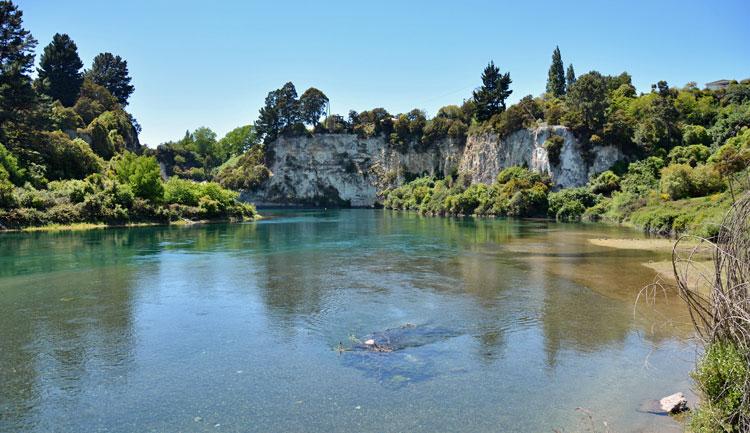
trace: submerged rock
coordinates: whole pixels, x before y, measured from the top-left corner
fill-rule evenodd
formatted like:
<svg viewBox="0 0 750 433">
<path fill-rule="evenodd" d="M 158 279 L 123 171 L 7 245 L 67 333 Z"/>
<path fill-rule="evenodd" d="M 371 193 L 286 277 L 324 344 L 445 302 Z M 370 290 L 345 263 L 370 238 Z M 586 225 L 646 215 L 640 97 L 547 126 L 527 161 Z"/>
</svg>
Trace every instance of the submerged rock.
<svg viewBox="0 0 750 433">
<path fill-rule="evenodd" d="M 407 324 L 400 327 L 377 332 L 367 336 L 349 348 L 340 350 L 344 364 L 362 371 L 367 377 L 373 377 L 385 387 L 401 387 L 413 382 L 423 381 L 436 376 L 441 369 L 438 360 L 443 354 L 434 344 L 461 335 L 458 331 L 447 328 Z"/>
</svg>

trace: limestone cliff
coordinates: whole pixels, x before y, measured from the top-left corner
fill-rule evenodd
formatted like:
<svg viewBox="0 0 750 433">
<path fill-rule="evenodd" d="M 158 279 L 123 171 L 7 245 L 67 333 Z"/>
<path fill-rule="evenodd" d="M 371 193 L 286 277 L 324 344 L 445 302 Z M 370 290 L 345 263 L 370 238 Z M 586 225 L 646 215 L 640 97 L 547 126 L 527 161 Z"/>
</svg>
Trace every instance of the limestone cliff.
<svg viewBox="0 0 750 433">
<path fill-rule="evenodd" d="M 260 205 L 373 206 L 379 201 L 378 192 L 389 186 L 395 186 L 413 178 L 424 175 L 443 176 L 453 171 L 463 172 L 477 182 L 491 183 L 502 169 L 514 165 L 527 166 L 534 170 L 550 174 L 554 184 L 559 187 L 581 186 L 588 181 L 589 175 L 603 171 L 623 156 L 618 149 L 609 146 L 597 147 L 588 154 L 567 128 L 560 126 L 544 126 L 533 129 L 519 130 L 502 140 L 492 133 L 469 136 L 465 144 L 449 139 L 444 139 L 424 149 L 416 145 L 403 147 L 390 144 L 382 137 L 360 138 L 352 134 L 317 134 L 310 137 L 283 137 L 272 144 L 269 165 L 272 175 L 268 181 L 257 190 L 244 192 L 242 198 Z M 544 143 L 552 133 L 563 138 L 559 164 L 551 164 Z"/>
<path fill-rule="evenodd" d="M 441 176 L 458 166 L 463 148 L 451 140 L 444 140 L 426 150 L 415 149 L 412 145 L 405 150 L 386 142 L 382 137 L 361 138 L 353 134 L 317 134 L 310 137 L 283 137 L 272 144 L 271 160 L 269 166 L 272 176 L 260 189 L 243 193 L 243 199 L 260 205 L 295 204 L 323 206 L 328 205 L 346 205 L 364 207 L 375 205 L 380 191 L 387 187 L 398 185 L 411 178 L 423 175 Z"/>
<path fill-rule="evenodd" d="M 567 128 L 562 126 L 543 126 L 533 129 L 524 129 L 514 132 L 502 140 L 495 134 L 490 133 L 468 137 L 458 171 L 470 174 L 474 182 L 492 183 L 502 169 L 512 166 L 526 166 L 535 171 L 549 174 L 555 187 L 570 187 L 581 186 L 587 183 L 589 176 L 607 170 L 617 161 L 623 158 L 623 154 L 615 146 L 598 146 L 587 152 L 585 148 Z M 551 164 L 544 143 L 552 135 L 559 135 L 563 140 L 558 164 Z"/>
</svg>

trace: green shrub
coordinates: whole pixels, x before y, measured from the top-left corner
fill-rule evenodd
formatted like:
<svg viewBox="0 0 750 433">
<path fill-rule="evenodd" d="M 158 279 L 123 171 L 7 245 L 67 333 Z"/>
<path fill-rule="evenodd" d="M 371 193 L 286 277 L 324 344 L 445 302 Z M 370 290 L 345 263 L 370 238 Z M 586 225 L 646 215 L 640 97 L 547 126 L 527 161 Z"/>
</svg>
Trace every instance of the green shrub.
<svg viewBox="0 0 750 433">
<path fill-rule="evenodd" d="M 700 163 L 705 163 L 711 155 L 710 149 L 706 146 L 699 144 L 693 144 L 695 145 L 683 146 L 676 146 L 669 152 L 668 159 L 671 164 L 687 164 L 693 167 L 697 166 Z"/>
<path fill-rule="evenodd" d="M 582 219 L 588 221 L 598 221 L 604 218 L 605 215 L 611 210 L 612 200 L 608 198 L 602 198 L 598 203 L 591 207 L 585 210 L 581 218 Z"/>
<path fill-rule="evenodd" d="M 32 187 L 20 188 L 17 193 L 18 201 L 20 207 L 37 209 L 42 210 L 51 206 L 54 205 L 54 200 L 45 190 L 38 190 Z"/>
<path fill-rule="evenodd" d="M 4 211 L 0 209 L 0 222 L 7 227 L 16 229 L 31 226 L 39 226 L 47 224 L 49 221 L 45 213 L 37 209 L 20 207 Z"/>
<path fill-rule="evenodd" d="M 526 184 L 531 184 L 541 182 L 548 182 L 548 178 L 538 173 L 522 167 L 517 166 L 513 166 L 502 170 L 497 177 L 497 183 L 501 184 L 505 184 L 513 180 L 521 181 Z"/>
<path fill-rule="evenodd" d="M 575 201 L 573 202 L 565 203 L 555 214 L 556 220 L 561 221 L 573 221 L 580 220 L 586 209 L 584 207 L 580 202 Z"/>
<path fill-rule="evenodd" d="M 709 162 L 713 163 L 721 175 L 728 176 L 746 169 L 750 164 L 750 128 L 743 128 L 738 135 L 727 140 L 726 143 L 722 146 L 709 158 Z"/>
<path fill-rule="evenodd" d="M 615 191 L 620 190 L 620 177 L 616 175 L 613 171 L 607 170 L 592 179 L 589 184 L 590 191 L 595 194 L 601 194 L 609 196 Z"/>
<path fill-rule="evenodd" d="M 99 172 L 103 169 L 104 163 L 92 150 L 86 142 L 79 138 L 71 140 L 68 135 L 60 131 L 48 132 L 43 134 L 43 143 L 47 166 L 46 174 L 49 179 L 81 179 L 93 173 Z"/>
<path fill-rule="evenodd" d="M 130 152 L 125 152 L 112 160 L 112 167 L 116 175 L 120 182 L 130 185 L 135 196 L 150 200 L 158 201 L 162 199 L 164 192 L 159 166 L 155 157 L 145 156 L 137 156 Z"/>
<path fill-rule="evenodd" d="M 6 169 L 0 164 L 0 208 L 10 208 L 16 206 L 16 201 L 14 193 L 14 188 L 13 184 L 9 181 L 9 175 Z"/>
<path fill-rule="evenodd" d="M 481 183 L 478 183 L 470 185 L 463 193 L 451 197 L 455 197 L 455 201 L 449 208 L 450 212 L 456 214 L 470 215 L 476 212 L 474 211 L 482 205 L 483 209 L 490 200 L 489 189 L 487 185 Z"/>
<path fill-rule="evenodd" d="M 732 137 L 736 136 L 744 128 L 750 127 L 750 102 L 746 102 L 742 104 L 732 104 L 725 107 L 720 110 L 715 123 L 709 129 L 709 134 L 713 137 L 713 146 L 719 146 Z"/>
<path fill-rule="evenodd" d="M 574 220 L 579 218 L 584 212 L 586 208 L 593 206 L 597 203 L 598 197 L 586 188 L 582 187 L 565 189 L 558 192 L 549 193 L 548 200 L 549 203 L 548 210 L 549 215 L 555 217 L 560 220 Z"/>
<path fill-rule="evenodd" d="M 667 195 L 673 200 L 677 200 L 690 197 L 699 197 L 722 191 L 725 186 L 719 173 L 713 165 L 700 165 L 694 168 L 686 164 L 673 164 L 662 169 L 662 173 L 660 185 L 661 192 Z"/>
<path fill-rule="evenodd" d="M 235 160 L 231 160 L 218 169 L 218 173 L 216 179 L 222 186 L 233 189 L 240 190 L 251 190 L 255 189 L 264 183 L 270 176 L 270 171 L 264 163 L 265 153 L 262 145 L 256 145 Z"/>
<path fill-rule="evenodd" d="M 21 185 L 26 173 L 19 165 L 17 158 L 7 149 L 0 143 L 0 167 L 5 173 L 4 179 L 16 185 Z M 0 177 L 4 177 L 1 174 Z"/>
<path fill-rule="evenodd" d="M 46 217 L 50 223 L 61 224 L 70 224 L 83 221 L 82 206 L 80 205 L 69 203 L 62 203 L 54 206 L 47 210 Z"/>
<path fill-rule="evenodd" d="M 622 177 L 621 184 L 622 191 L 637 195 L 644 195 L 650 191 L 657 190 L 659 186 L 660 171 L 665 165 L 663 159 L 656 157 L 649 157 L 649 158 L 629 164 L 627 173 Z"/>
<path fill-rule="evenodd" d="M 506 110 L 494 115 L 488 122 L 492 129 L 497 132 L 500 138 L 504 138 L 516 131 L 536 125 L 537 119 L 542 119 L 544 114 L 541 103 L 530 95 L 522 98 L 518 103 L 511 106 Z"/>
<path fill-rule="evenodd" d="M 64 131 L 76 131 L 77 128 L 84 126 L 84 121 L 73 108 L 65 107 L 58 101 L 53 101 L 51 108 L 51 117 L 56 129 Z"/>
<path fill-rule="evenodd" d="M 737 415 L 743 410 L 746 416 L 750 416 L 750 408 L 741 406 L 744 394 L 744 385 L 750 378 L 750 368 L 748 364 L 748 354 L 742 352 L 735 346 L 729 343 L 715 342 L 708 346 L 693 376 L 704 398 L 703 402 L 696 412 L 690 424 L 692 431 L 697 433 L 720 432 L 739 432 L 738 419 Z"/>
<path fill-rule="evenodd" d="M 523 217 L 541 217 L 546 216 L 548 204 L 546 191 L 545 187 L 537 185 L 529 189 L 518 190 L 512 197 L 508 203 L 507 212 L 508 216 Z"/>
<path fill-rule="evenodd" d="M 47 189 L 56 196 L 63 198 L 73 203 L 81 203 L 84 201 L 85 197 L 95 192 L 95 186 L 86 180 L 65 180 L 63 181 L 57 181 L 49 182 Z"/>
<path fill-rule="evenodd" d="M 701 145 L 708 146 L 712 143 L 712 139 L 707 130 L 703 126 L 697 125 L 685 125 L 682 130 L 683 142 L 685 146 L 697 145 Z"/>
<path fill-rule="evenodd" d="M 201 191 L 196 187 L 197 183 L 173 176 L 164 185 L 164 199 L 167 204 L 178 204 L 190 206 L 197 206 L 199 198 L 201 197 Z"/>
</svg>

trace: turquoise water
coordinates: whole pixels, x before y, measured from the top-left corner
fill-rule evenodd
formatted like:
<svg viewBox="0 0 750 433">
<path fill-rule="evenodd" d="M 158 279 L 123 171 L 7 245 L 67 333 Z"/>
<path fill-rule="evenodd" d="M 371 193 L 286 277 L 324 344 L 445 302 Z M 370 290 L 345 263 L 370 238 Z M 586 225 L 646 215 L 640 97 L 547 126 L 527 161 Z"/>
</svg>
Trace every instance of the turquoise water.
<svg viewBox="0 0 750 433">
<path fill-rule="evenodd" d="M 3 234 L 0 242 L 0 431 L 65 432 L 225 431 L 524 432 L 578 431 L 589 427 L 578 406 L 592 412 L 598 431 L 606 421 L 613 432 L 681 431 L 671 419 L 638 411 L 644 401 L 691 389 L 688 375 L 696 354 L 684 309 L 673 294 L 659 297 L 655 305 L 635 305 L 638 289 L 653 281 L 655 274 L 641 263 L 669 259 L 661 254 L 596 247 L 586 241 L 593 236 L 637 236 L 633 232 L 597 226 L 525 221 L 424 218 L 413 214 L 376 210 L 266 212 L 268 219 L 248 224 L 94 230 L 77 232 Z M 371 338 L 388 351 L 369 351 L 363 341 Z"/>
</svg>

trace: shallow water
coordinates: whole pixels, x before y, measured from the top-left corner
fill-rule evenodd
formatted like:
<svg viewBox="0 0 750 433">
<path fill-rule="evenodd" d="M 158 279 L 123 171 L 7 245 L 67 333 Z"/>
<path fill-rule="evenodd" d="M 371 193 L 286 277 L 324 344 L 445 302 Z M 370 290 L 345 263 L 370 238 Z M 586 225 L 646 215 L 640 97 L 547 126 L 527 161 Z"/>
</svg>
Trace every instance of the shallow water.
<svg viewBox="0 0 750 433">
<path fill-rule="evenodd" d="M 600 431 L 605 421 L 616 432 L 681 431 L 670 418 L 639 412 L 644 401 L 691 389 L 688 375 L 696 354 L 684 308 L 673 293 L 661 294 L 653 305 L 636 301 L 639 289 L 654 280 L 655 274 L 641 263 L 669 258 L 656 253 L 591 246 L 587 237 L 638 236 L 633 231 L 589 225 L 523 221 L 432 218 L 380 210 L 270 212 L 269 219 L 249 224 L 95 230 L 79 232 L 3 234 L 0 242 L 0 431 L 142 432 L 147 431 L 365 431 L 570 432 L 589 427 L 578 407 L 587 408 Z M 393 343 L 392 352 L 367 351 L 361 343 L 370 338 Z"/>
</svg>

